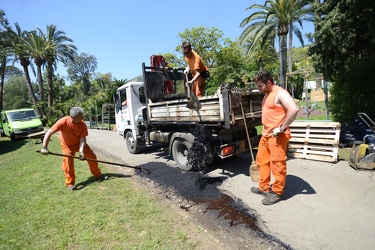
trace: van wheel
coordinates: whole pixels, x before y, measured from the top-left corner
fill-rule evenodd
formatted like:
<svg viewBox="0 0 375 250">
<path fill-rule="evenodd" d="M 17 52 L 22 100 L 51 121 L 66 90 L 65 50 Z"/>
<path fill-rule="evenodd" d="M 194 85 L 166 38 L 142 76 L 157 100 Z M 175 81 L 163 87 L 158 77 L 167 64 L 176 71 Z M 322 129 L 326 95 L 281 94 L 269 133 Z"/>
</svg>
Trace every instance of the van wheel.
<svg viewBox="0 0 375 250">
<path fill-rule="evenodd" d="M 129 130 L 126 134 L 126 135 L 125 139 L 128 151 L 132 154 L 134 154 L 139 153 L 140 149 L 137 142 L 134 137 L 132 132 L 130 131 Z"/>
<path fill-rule="evenodd" d="M 11 141 L 15 141 L 16 139 L 15 134 L 13 133 L 11 133 L 10 136 Z"/>
<path fill-rule="evenodd" d="M 174 140 L 172 147 L 172 152 L 173 158 L 179 168 L 186 171 L 191 170 L 192 166 L 192 165 L 188 163 L 188 152 L 191 146 L 191 144 L 186 140 L 179 138 L 178 138 Z"/>
</svg>

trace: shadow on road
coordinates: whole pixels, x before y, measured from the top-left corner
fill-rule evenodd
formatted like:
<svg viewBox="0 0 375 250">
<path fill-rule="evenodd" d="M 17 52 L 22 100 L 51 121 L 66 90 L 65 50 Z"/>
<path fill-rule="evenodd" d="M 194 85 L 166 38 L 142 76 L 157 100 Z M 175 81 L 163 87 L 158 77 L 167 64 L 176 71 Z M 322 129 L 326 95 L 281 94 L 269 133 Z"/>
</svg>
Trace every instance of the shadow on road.
<svg viewBox="0 0 375 250">
<path fill-rule="evenodd" d="M 308 194 L 308 195 L 317 193 L 313 190 L 315 189 L 310 186 L 310 184 L 305 181 L 301 178 L 297 176 L 291 175 L 287 175 L 286 184 L 284 191 L 283 199 L 286 200 L 296 195 L 301 194 Z"/>
</svg>

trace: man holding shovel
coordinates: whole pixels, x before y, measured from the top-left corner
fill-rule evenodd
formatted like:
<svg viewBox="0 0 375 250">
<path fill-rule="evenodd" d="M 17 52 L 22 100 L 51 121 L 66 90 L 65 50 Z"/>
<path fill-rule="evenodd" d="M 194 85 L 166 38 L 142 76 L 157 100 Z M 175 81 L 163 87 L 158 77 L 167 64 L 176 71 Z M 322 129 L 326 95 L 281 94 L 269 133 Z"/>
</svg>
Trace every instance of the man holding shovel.
<svg viewBox="0 0 375 250">
<path fill-rule="evenodd" d="M 43 144 L 41 154 L 48 155 L 48 146 L 51 135 L 56 132 L 60 131 L 60 145 L 62 149 L 62 153 L 73 157 L 63 157 L 62 168 L 66 178 L 65 183 L 68 189 L 72 191 L 77 189 L 75 185 L 74 156 L 76 152 L 79 152 L 79 159 L 84 160 L 86 156 L 89 159 L 97 159 L 95 154 L 86 142 L 86 136 L 88 136 L 88 132 L 87 127 L 83 120 L 84 110 L 79 107 L 73 107 L 70 111 L 70 116 L 63 117 L 54 124 L 46 133 L 43 140 Z M 98 166 L 98 162 L 92 161 L 88 161 L 91 173 L 100 182 L 109 178 L 106 176 L 102 175 L 101 171 Z"/>
<path fill-rule="evenodd" d="M 254 81 L 261 92 L 265 94 L 262 103 L 262 125 L 263 123 L 262 136 L 258 146 L 258 150 L 256 158 L 256 163 L 259 168 L 259 183 L 258 187 L 252 187 L 251 192 L 265 197 L 261 202 L 265 205 L 271 205 L 281 201 L 286 181 L 287 170 L 286 165 L 287 154 L 286 153 L 289 140 L 291 138 L 289 126 L 297 116 L 298 108 L 290 94 L 284 89 L 274 84 L 272 75 L 268 72 L 264 70 L 260 70 L 254 78 Z M 271 172 L 275 180 L 271 187 L 270 183 L 271 177 Z"/>
<path fill-rule="evenodd" d="M 190 42 L 183 42 L 181 46 L 182 51 L 184 55 L 184 58 L 187 64 L 187 66 L 184 72 L 185 76 L 187 74 L 191 71 L 193 78 L 187 83 L 191 85 L 192 85 L 192 92 L 198 97 L 202 97 L 204 94 L 205 89 L 204 86 L 206 78 L 208 78 L 209 74 L 208 68 L 200 57 L 191 47 L 191 46 Z"/>
</svg>

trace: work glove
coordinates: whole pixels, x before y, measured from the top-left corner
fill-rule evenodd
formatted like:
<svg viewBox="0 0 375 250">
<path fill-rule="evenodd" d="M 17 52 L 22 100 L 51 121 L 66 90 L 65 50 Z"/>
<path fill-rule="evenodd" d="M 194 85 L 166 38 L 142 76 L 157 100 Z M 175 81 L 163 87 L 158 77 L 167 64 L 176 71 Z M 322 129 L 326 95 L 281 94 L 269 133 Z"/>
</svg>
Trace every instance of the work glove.
<svg viewBox="0 0 375 250">
<path fill-rule="evenodd" d="M 79 158 L 82 162 L 83 161 L 85 160 L 84 153 L 83 152 L 79 152 Z"/>
<path fill-rule="evenodd" d="M 185 74 L 185 75 L 189 73 L 190 70 L 189 67 L 186 67 L 183 73 Z"/>
<path fill-rule="evenodd" d="M 187 82 L 189 85 L 192 85 L 194 81 L 192 80 L 191 80 Z"/>
<path fill-rule="evenodd" d="M 40 153 L 44 155 L 48 155 L 49 152 L 47 148 L 42 148 L 40 151 Z"/>
<path fill-rule="evenodd" d="M 285 132 L 281 129 L 282 125 L 278 126 L 280 127 L 276 127 L 273 131 L 272 129 L 272 137 L 274 137 L 278 138 L 278 134 L 283 133 Z"/>
</svg>

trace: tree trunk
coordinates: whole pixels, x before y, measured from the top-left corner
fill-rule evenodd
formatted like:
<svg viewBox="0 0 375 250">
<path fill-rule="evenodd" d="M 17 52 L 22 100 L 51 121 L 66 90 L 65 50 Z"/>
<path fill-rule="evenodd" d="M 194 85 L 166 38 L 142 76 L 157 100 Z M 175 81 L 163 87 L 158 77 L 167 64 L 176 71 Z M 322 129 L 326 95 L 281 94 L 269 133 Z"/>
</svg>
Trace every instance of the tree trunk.
<svg viewBox="0 0 375 250">
<path fill-rule="evenodd" d="M 47 68 L 48 82 L 48 107 L 52 107 L 53 103 L 53 67 L 52 63 L 48 62 Z"/>
<path fill-rule="evenodd" d="M 4 85 L 5 77 L 6 61 L 6 57 L 3 57 L 1 61 L 1 66 L 0 64 L 1 73 L 0 71 L 1 76 L 0 83 L 0 110 L 3 110 L 3 97 Z"/>
<path fill-rule="evenodd" d="M 291 73 L 292 73 L 293 69 L 292 66 L 293 60 L 292 53 L 292 49 L 293 43 L 292 45 L 293 39 L 293 29 L 292 31 L 293 25 L 292 21 L 289 25 L 289 39 L 288 56 L 288 72 Z M 290 83 L 291 94 L 294 99 L 294 88 L 293 83 Z M 287 80 L 286 82 L 286 86 L 288 84 Z"/>
<path fill-rule="evenodd" d="M 280 78 L 279 76 L 280 85 L 284 88 L 286 88 L 286 74 L 287 56 L 287 48 L 286 35 L 288 34 L 283 34 L 279 36 L 279 40 L 280 56 Z"/>
<path fill-rule="evenodd" d="M 31 82 L 28 69 L 28 66 L 20 64 L 24 67 L 23 68 L 24 72 L 27 86 L 29 90 L 30 95 L 34 106 L 38 115 L 41 115 L 41 111 L 38 109 L 37 105 L 37 101 L 35 97 L 35 95 Z"/>
<path fill-rule="evenodd" d="M 41 68 L 41 64 L 37 63 L 39 64 L 36 63 L 37 67 L 37 77 L 39 88 L 40 99 L 43 103 L 44 99 L 45 101 L 44 96 L 43 82 Z"/>
</svg>

